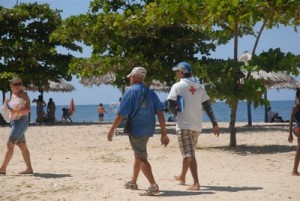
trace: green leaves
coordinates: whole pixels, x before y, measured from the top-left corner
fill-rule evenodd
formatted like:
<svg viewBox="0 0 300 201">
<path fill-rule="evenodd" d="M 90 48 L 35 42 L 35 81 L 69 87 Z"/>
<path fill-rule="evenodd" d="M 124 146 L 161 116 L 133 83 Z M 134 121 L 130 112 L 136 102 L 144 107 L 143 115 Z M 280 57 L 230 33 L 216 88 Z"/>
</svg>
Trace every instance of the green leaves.
<svg viewBox="0 0 300 201">
<path fill-rule="evenodd" d="M 25 85 L 30 84 L 34 84 L 37 86 L 44 86 L 48 84 L 48 80 L 56 80 L 60 78 L 70 79 L 71 75 L 69 73 L 68 65 L 71 59 L 70 55 L 57 54 L 56 48 L 60 46 L 71 48 L 75 46 L 71 43 L 65 42 L 63 43 L 49 39 L 54 30 L 58 28 L 61 24 L 62 20 L 60 16 L 60 11 L 50 9 L 49 4 L 42 4 L 35 3 L 31 4 L 21 4 L 10 9 L 1 8 L 0 17 L 0 24 L 4 25 L 0 32 L 0 54 L 2 58 L 2 63 L 4 72 L 21 76 Z"/>
<path fill-rule="evenodd" d="M 293 55 L 292 53 L 285 53 L 281 52 L 280 48 L 275 48 L 277 49 L 269 49 L 268 52 L 263 52 L 258 56 L 254 56 L 252 59 L 252 63 L 256 65 L 261 66 L 259 67 L 267 72 L 274 72 L 283 71 L 289 74 L 298 75 L 299 75 L 299 73 L 298 69 L 300 65 L 300 56 Z"/>
</svg>

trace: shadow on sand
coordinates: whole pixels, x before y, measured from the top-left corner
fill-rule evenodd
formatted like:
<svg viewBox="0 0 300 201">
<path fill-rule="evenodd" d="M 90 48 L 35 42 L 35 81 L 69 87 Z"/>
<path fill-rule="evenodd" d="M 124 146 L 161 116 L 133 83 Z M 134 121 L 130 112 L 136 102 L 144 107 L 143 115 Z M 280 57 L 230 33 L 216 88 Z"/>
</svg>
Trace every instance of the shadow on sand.
<svg viewBox="0 0 300 201">
<path fill-rule="evenodd" d="M 214 190 L 215 191 L 233 192 L 248 191 L 252 191 L 261 190 L 264 188 L 260 187 L 240 187 L 222 186 L 201 186 L 201 190 L 199 191 L 179 191 L 165 190 L 161 190 L 161 193 L 157 196 L 164 197 L 187 196 L 206 195 L 211 194 L 215 194 Z"/>
<path fill-rule="evenodd" d="M 69 174 L 62 174 L 46 173 L 34 173 L 33 175 L 36 177 L 44 178 L 48 179 L 49 178 L 60 178 L 69 177 L 73 177 Z"/>
<path fill-rule="evenodd" d="M 280 131 L 288 133 L 289 125 L 289 123 L 265 123 L 261 125 L 254 125 L 250 126 L 246 125 L 242 126 L 236 126 L 235 128 L 237 132 L 237 134 L 249 133 L 264 132 L 269 132 L 276 131 L 276 132 Z M 228 134 L 230 133 L 229 128 L 229 122 L 227 127 L 222 127 L 220 128 L 223 134 Z M 212 129 L 210 128 L 204 128 L 201 133 L 210 134 L 212 133 Z"/>
<path fill-rule="evenodd" d="M 206 190 L 215 191 L 232 192 L 248 191 L 252 191 L 261 190 L 264 188 L 260 187 L 246 187 L 248 186 L 240 187 L 223 186 L 201 186 L 201 189 Z"/>
<path fill-rule="evenodd" d="M 217 147 L 209 147 L 210 148 L 217 149 L 230 152 L 244 156 L 252 154 L 275 154 L 280 153 L 295 152 L 295 146 L 283 145 L 265 145 L 259 146 L 253 145 L 249 146 L 245 145 L 240 145 L 235 148 L 233 148 L 225 146 Z M 199 148 L 202 149 L 207 149 L 208 147 L 205 148 Z"/>
</svg>

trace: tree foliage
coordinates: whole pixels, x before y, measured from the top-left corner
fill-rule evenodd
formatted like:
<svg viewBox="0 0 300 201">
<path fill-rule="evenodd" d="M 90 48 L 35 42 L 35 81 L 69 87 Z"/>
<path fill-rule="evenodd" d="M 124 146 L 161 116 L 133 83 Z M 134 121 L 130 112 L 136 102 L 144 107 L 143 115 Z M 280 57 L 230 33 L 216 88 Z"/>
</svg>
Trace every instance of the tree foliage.
<svg viewBox="0 0 300 201">
<path fill-rule="evenodd" d="M 93 0 L 90 5 L 91 10 L 83 15 L 73 16 L 65 20 L 61 29 L 56 30 L 52 37 L 63 42 L 81 42 L 92 47 L 92 54 L 90 58 L 77 58 L 72 61 L 71 71 L 82 77 L 88 77 L 92 75 L 104 75 L 109 72 L 114 72 L 117 77 L 115 85 L 120 86 L 124 84 L 124 78 L 134 66 L 145 66 L 148 71 L 147 78 L 150 82 L 153 78 L 160 81 L 165 81 L 170 85 L 174 83 L 174 75 L 169 68 L 176 63 L 183 60 L 190 62 L 193 66 L 193 74 L 202 78 L 211 97 L 216 99 L 225 100 L 231 108 L 230 133 L 230 146 L 236 147 L 236 131 L 235 127 L 237 106 L 240 100 L 246 100 L 254 102 L 255 106 L 269 103 L 260 97 L 266 90 L 263 84 L 263 80 L 255 80 L 250 73 L 258 70 L 277 71 L 284 71 L 297 75 L 298 61 L 294 55 L 281 53 L 277 50 L 271 50 L 266 57 L 264 52 L 259 56 L 254 55 L 261 35 L 264 29 L 270 29 L 279 25 L 294 26 L 299 25 L 300 12 L 298 2 L 291 0 L 264 1 L 258 0 L 249 1 L 239 0 L 226 1 L 220 0 L 152 0 L 147 1 L 123 0 Z M 253 58 L 248 67 L 238 61 L 238 44 L 240 38 L 249 35 L 255 36 L 256 40 L 252 50 Z M 218 60 L 209 57 L 209 52 L 215 50 L 216 45 L 226 44 L 230 39 L 234 40 L 233 59 L 223 60 Z M 259 31 L 254 30 L 256 26 L 260 26 Z M 273 54 L 272 66 L 270 59 Z"/>
<path fill-rule="evenodd" d="M 32 4 L 21 4 L 10 9 L 0 7 L 0 23 L 1 27 L 0 32 L 0 47 L 1 67 L 0 74 L 7 73 L 12 73 L 21 77 L 25 85 L 32 84 L 40 87 L 43 86 L 47 86 L 49 80 L 57 81 L 60 77 L 69 80 L 71 79 L 71 75 L 69 72 L 69 63 L 72 57 L 71 55 L 59 53 L 57 50 L 58 47 L 62 47 L 74 50 L 78 49 L 76 45 L 73 43 L 50 40 L 50 36 L 54 30 L 60 26 L 62 21 L 59 10 L 51 10 L 48 4 L 42 4 L 34 3 Z M 8 90 L 7 86 L 6 86 L 0 90 L 4 91 Z M 4 76 L 5 81 L 7 82 L 7 76 Z"/>
<path fill-rule="evenodd" d="M 239 38 L 248 35 L 252 35 L 256 37 L 256 41 L 253 45 L 252 53 L 255 58 L 255 53 L 261 34 L 266 27 L 270 29 L 281 24 L 288 26 L 294 26 L 299 25 L 300 21 L 299 22 L 300 11 L 298 2 L 288 0 L 270 1 L 262 1 L 258 0 L 250 1 L 241 1 L 237 0 L 231 1 L 214 0 L 212 1 L 206 0 L 207 15 L 204 17 L 206 21 L 214 23 L 208 25 L 221 30 L 221 34 L 229 36 L 234 40 L 233 55 L 233 60 L 237 65 L 232 64 L 229 66 L 227 61 L 224 66 L 228 72 L 235 72 L 239 75 L 242 68 L 238 66 L 238 44 Z M 253 101 L 257 103 L 256 99 L 251 100 L 259 88 L 263 93 L 265 90 L 263 85 L 252 79 L 250 75 L 253 70 L 256 70 L 266 68 L 266 66 L 258 66 L 262 64 L 253 62 L 247 67 L 248 74 L 245 79 L 235 79 L 236 76 L 233 76 L 233 82 L 231 83 L 229 88 L 226 87 L 224 92 L 224 87 L 220 88 L 215 87 L 212 89 L 218 93 L 225 93 L 226 101 L 231 109 L 229 129 L 230 129 L 230 146 L 235 147 L 236 145 L 236 131 L 235 127 L 237 107 L 239 100 L 244 100 Z M 274 60 L 274 65 L 268 67 L 270 71 L 275 71 L 282 69 L 289 72 L 293 72 L 297 74 L 294 67 L 298 65 L 292 62 L 296 60 L 286 60 L 290 64 L 283 67 L 279 61 Z M 257 89 L 255 90 L 250 90 L 248 96 L 244 99 L 244 89 L 248 83 L 250 88 Z M 212 68 L 216 70 L 209 75 L 215 74 L 220 75 L 223 70 Z M 256 34 L 254 27 L 259 25 L 262 24 L 259 30 Z M 223 85 L 228 82 L 222 80 Z M 275 66 L 282 66 L 279 68 L 275 68 Z"/>
<path fill-rule="evenodd" d="M 197 61 L 196 54 L 202 54 L 207 55 L 210 51 L 215 49 L 214 37 L 211 31 L 207 31 L 199 25 L 190 25 L 188 22 L 191 13 L 180 13 L 185 15 L 181 20 L 175 19 L 171 22 L 167 23 L 164 18 L 164 15 L 159 16 L 155 14 L 156 20 L 152 19 L 154 10 L 160 8 L 158 4 L 157 8 L 151 1 L 140 3 L 133 1 L 129 4 L 130 1 L 103 1 L 100 0 L 91 2 L 91 12 L 84 15 L 70 17 L 65 21 L 62 29 L 57 30 L 53 37 L 58 38 L 71 39 L 81 41 L 93 48 L 92 56 L 89 58 L 82 58 L 74 59 L 71 66 L 72 72 L 77 73 L 83 77 L 88 77 L 92 75 L 103 75 L 109 72 L 114 72 L 117 76 L 116 83 L 117 87 L 123 84 L 123 77 L 129 73 L 132 67 L 137 66 L 143 66 L 147 68 L 147 78 L 149 82 L 153 79 L 165 81 L 169 84 L 174 82 L 174 74 L 169 69 L 178 62 L 184 60 L 189 61 L 193 63 Z M 187 2 L 179 1 L 170 1 L 169 4 L 174 12 L 181 9 L 182 6 L 188 6 Z M 81 28 L 81 33 L 74 35 L 71 30 Z M 174 17 L 178 15 L 166 14 Z M 198 12 L 193 8 L 193 12 Z"/>
</svg>

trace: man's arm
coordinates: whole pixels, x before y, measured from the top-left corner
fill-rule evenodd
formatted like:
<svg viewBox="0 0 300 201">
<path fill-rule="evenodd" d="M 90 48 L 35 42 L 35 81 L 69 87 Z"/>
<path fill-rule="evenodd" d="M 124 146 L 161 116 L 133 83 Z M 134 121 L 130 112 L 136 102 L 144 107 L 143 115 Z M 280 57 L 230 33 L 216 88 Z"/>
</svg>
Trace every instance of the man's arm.
<svg viewBox="0 0 300 201">
<path fill-rule="evenodd" d="M 211 121 L 213 126 L 213 131 L 215 135 L 219 136 L 220 132 L 220 129 L 219 128 L 216 120 L 212 109 L 210 103 L 208 99 L 207 101 L 206 101 L 202 103 L 203 107 Z"/>
<path fill-rule="evenodd" d="M 157 114 L 159 122 L 161 129 L 161 144 L 165 146 L 166 147 L 169 143 L 169 139 L 167 135 L 166 124 L 165 126 L 165 121 L 163 113 L 163 111 L 158 111 Z"/>
<path fill-rule="evenodd" d="M 210 103 L 208 99 L 207 101 L 206 101 L 202 103 L 203 107 L 211 121 L 213 125 L 214 126 L 218 125 L 217 124 L 217 121 L 216 120 L 212 109 Z"/>
<path fill-rule="evenodd" d="M 114 133 L 114 132 L 117 127 L 121 122 L 124 118 L 123 117 L 122 115 L 117 114 L 117 115 L 108 133 L 107 137 L 108 141 L 112 141 L 112 140 Z"/>
<path fill-rule="evenodd" d="M 176 105 L 176 101 L 168 99 L 168 109 L 172 114 L 177 115 Z"/>
</svg>

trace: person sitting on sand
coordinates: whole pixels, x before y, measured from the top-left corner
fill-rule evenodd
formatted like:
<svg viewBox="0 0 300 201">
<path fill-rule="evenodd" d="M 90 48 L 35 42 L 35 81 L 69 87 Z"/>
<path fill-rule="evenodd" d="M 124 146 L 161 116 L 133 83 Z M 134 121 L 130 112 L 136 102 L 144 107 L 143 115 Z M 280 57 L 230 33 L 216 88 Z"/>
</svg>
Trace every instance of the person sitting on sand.
<svg viewBox="0 0 300 201">
<path fill-rule="evenodd" d="M 280 115 L 279 117 L 279 114 L 275 112 L 272 111 L 271 107 L 269 107 L 268 106 L 267 111 L 268 122 L 284 122 L 284 121 Z"/>
<path fill-rule="evenodd" d="M 70 109 L 66 108 L 62 108 L 63 113 L 62 116 L 62 122 L 64 119 L 66 122 L 68 118 L 72 123 L 72 120 L 70 116 L 72 115 L 72 111 L 71 113 Z"/>
<path fill-rule="evenodd" d="M 298 172 L 298 168 L 300 160 L 300 88 L 298 88 L 296 93 L 296 97 L 298 101 L 293 108 L 289 124 L 289 135 L 288 140 L 291 144 L 293 141 L 293 133 L 297 138 L 297 142 L 298 144 L 294 162 L 294 166 L 292 171 L 292 175 L 299 176 L 300 176 L 300 173 Z M 294 124 L 295 121 L 295 126 Z"/>
</svg>

